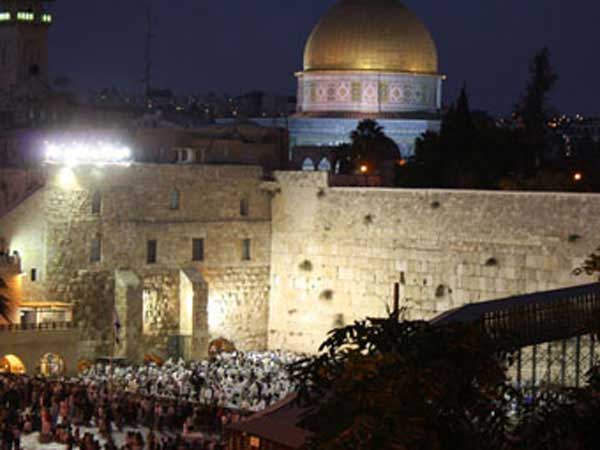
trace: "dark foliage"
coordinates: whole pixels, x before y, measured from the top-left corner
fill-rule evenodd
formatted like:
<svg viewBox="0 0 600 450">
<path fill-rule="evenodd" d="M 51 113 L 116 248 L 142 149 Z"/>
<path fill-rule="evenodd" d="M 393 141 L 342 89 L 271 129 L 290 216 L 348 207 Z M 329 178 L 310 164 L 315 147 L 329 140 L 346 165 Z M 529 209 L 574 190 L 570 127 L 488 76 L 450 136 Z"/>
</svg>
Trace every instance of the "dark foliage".
<svg viewBox="0 0 600 450">
<path fill-rule="evenodd" d="M 396 185 L 411 187 L 470 188 L 497 188 L 502 178 L 513 171 L 519 150 L 515 147 L 514 130 L 497 127 L 493 119 L 485 114 L 474 114 L 470 111 L 466 87 L 463 88 L 457 102 L 451 106 L 442 121 L 440 133 L 428 132 L 416 141 L 415 154 L 410 163 L 397 169 Z"/>
<path fill-rule="evenodd" d="M 522 150 L 520 161 L 520 169 L 526 173 L 532 173 L 541 164 L 548 145 L 547 138 L 548 134 L 547 123 L 552 113 L 548 104 L 548 95 L 558 80 L 558 76 L 552 67 L 550 61 L 550 53 L 548 48 L 543 48 L 535 55 L 530 64 L 530 77 L 524 94 L 516 106 L 517 116 L 522 124 L 525 139 L 521 143 Z"/>
<path fill-rule="evenodd" d="M 527 411 L 521 419 L 514 433 L 513 449 L 518 450 L 584 450 L 600 448 L 600 427 L 598 427 L 598 419 L 600 412 L 600 371 L 598 366 L 588 374 L 589 385 L 584 388 L 572 389 L 561 389 L 544 393 L 539 400 L 536 408 Z"/>
<path fill-rule="evenodd" d="M 396 185 L 406 187 L 429 187 L 452 188 L 527 190 L 600 191 L 600 180 L 593 175 L 600 167 L 600 144 L 584 138 L 574 144 L 568 153 L 561 137 L 549 129 L 548 124 L 553 109 L 548 105 L 548 97 L 559 78 L 551 66 L 549 50 L 545 47 L 533 57 L 530 67 L 530 77 L 524 93 L 515 106 L 515 112 L 512 124 L 499 126 L 493 119 L 485 114 L 471 111 L 465 85 L 454 105 L 450 106 L 442 121 L 440 133 L 427 132 L 417 140 L 414 157 L 404 166 L 397 168 Z M 573 180 L 574 172 L 581 172 L 583 176 L 581 180 Z"/>
<path fill-rule="evenodd" d="M 582 266 L 575 269 L 573 272 L 576 275 L 581 275 L 585 274 L 589 276 L 596 275 L 600 278 L 600 246 L 598 249 L 587 257 Z"/>
<path fill-rule="evenodd" d="M 351 141 L 350 145 L 345 144 L 338 147 L 336 160 L 340 162 L 340 173 L 347 174 L 355 174 L 360 173 L 360 167 L 364 165 L 368 168 L 368 173 L 374 173 L 378 172 L 386 161 L 394 161 L 400 159 L 400 153 L 395 143 L 385 135 L 384 130 L 376 121 L 369 119 L 365 119 L 360 122 L 350 135 Z"/>
<path fill-rule="evenodd" d="M 293 365 L 292 371 L 302 384 L 300 399 L 314 406 L 313 413 L 306 417 L 303 425 L 315 432 L 317 437 L 312 444 L 314 448 L 329 449 L 502 449 L 508 429 L 507 411 L 510 388 L 506 382 L 504 368 L 508 357 L 474 327 L 437 328 L 422 322 L 399 322 L 396 312 L 387 319 L 368 319 L 333 331 L 321 347 L 319 356 Z"/>
</svg>

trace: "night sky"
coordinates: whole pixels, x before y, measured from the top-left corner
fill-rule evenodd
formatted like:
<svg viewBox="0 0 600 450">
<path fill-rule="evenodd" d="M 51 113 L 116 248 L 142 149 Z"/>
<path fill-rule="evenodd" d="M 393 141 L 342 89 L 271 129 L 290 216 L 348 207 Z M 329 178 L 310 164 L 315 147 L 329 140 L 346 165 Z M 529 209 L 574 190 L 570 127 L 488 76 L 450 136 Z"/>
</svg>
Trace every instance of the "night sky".
<svg viewBox="0 0 600 450">
<path fill-rule="evenodd" d="M 467 82 L 473 106 L 498 113 L 508 113 L 525 85 L 529 58 L 543 45 L 549 46 L 554 64 L 561 78 L 551 101 L 556 108 L 567 113 L 599 114 L 600 42 L 600 3 L 589 0 L 404 0 L 405 4 L 415 11 L 431 31 L 437 44 L 442 72 L 449 76 L 445 86 L 445 100 L 452 100 L 463 81 Z M 153 0 L 156 38 L 153 44 L 155 86 L 170 87 L 178 92 L 223 92 L 235 95 L 253 89 L 285 94 L 295 94 L 294 72 L 302 68 L 302 52 L 305 41 L 314 25 L 336 0 Z M 66 75 L 81 89 L 115 86 L 125 90 L 140 89 L 144 63 L 145 11 L 142 0 L 57 0 L 51 8 L 55 16 L 50 41 L 51 75 Z"/>
</svg>

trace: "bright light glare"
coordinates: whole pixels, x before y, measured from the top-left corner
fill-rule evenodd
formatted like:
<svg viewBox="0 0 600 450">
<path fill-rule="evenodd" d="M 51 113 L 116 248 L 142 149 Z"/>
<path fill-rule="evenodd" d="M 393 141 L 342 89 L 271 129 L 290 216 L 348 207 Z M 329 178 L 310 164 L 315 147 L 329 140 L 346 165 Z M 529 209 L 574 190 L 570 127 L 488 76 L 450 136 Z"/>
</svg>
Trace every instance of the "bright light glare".
<svg viewBox="0 0 600 450">
<path fill-rule="evenodd" d="M 62 167 L 58 175 L 58 180 L 61 187 L 68 189 L 74 188 L 77 184 L 77 180 L 75 175 L 73 171 L 70 167 Z"/>
<path fill-rule="evenodd" d="M 208 320 L 209 332 L 212 334 L 219 334 L 223 327 L 226 321 L 226 313 L 225 309 L 226 299 L 222 298 L 221 294 L 216 293 L 209 295 L 207 308 L 208 312 Z"/>
<path fill-rule="evenodd" d="M 580 173 L 579 172 L 575 173 L 573 177 L 575 181 L 581 181 L 583 177 L 584 176 Z"/>
<path fill-rule="evenodd" d="M 67 143 L 63 143 L 45 142 L 45 148 L 46 160 L 50 162 L 64 164 L 71 166 L 79 164 L 90 164 L 123 163 L 131 161 L 132 153 L 130 149 L 126 146 L 111 143 L 102 141 L 92 142 L 82 142 L 74 141 Z"/>
<path fill-rule="evenodd" d="M 363 174 L 368 172 L 368 166 L 366 165 L 361 165 L 360 168 L 360 172 L 363 173 Z"/>
</svg>

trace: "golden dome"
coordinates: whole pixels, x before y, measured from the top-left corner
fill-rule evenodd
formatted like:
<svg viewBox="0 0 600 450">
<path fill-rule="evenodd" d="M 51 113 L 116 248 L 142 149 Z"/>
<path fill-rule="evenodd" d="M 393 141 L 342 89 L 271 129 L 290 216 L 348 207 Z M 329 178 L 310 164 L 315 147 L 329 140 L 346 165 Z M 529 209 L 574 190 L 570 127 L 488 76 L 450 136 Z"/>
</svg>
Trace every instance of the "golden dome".
<svg viewBox="0 0 600 450">
<path fill-rule="evenodd" d="M 397 0 L 341 0 L 323 17 L 313 30 L 307 42 L 304 53 L 304 71 L 331 70 L 359 70 L 437 74 L 438 70 L 437 53 L 435 44 L 428 30 L 418 17 Z"/>
</svg>

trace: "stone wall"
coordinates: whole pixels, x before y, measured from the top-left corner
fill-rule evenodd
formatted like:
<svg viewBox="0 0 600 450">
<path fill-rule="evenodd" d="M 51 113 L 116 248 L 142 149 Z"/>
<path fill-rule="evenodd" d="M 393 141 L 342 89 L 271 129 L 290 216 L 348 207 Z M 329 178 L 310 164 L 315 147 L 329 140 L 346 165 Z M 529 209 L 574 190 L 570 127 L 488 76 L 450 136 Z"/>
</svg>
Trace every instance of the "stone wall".
<svg viewBox="0 0 600 450">
<path fill-rule="evenodd" d="M 8 212 L 10 208 L 15 206 L 27 196 L 44 184 L 44 171 L 37 169 L 3 169 L 0 173 L 0 216 Z M 2 138 L 0 138 L 0 152 L 2 152 Z M 7 142 L 6 146 L 10 145 Z"/>
<path fill-rule="evenodd" d="M 269 305 L 269 347 L 314 352 L 332 327 L 369 316 L 382 316 L 392 304 L 394 282 L 401 285 L 402 306 L 408 308 L 409 317 L 427 319 L 449 309 L 468 303 L 590 282 L 589 278 L 573 276 L 571 272 L 597 246 L 600 235 L 600 195 L 583 194 L 343 188 L 330 188 L 324 173 L 277 172 L 280 192 L 272 201 L 271 301 Z"/>
<path fill-rule="evenodd" d="M 263 183 L 260 168 L 231 166 L 147 165 L 49 168 L 48 184 L 0 219 L 0 237 L 21 254 L 23 274 L 10 287 L 23 300 L 67 302 L 74 305 L 74 320 L 81 330 L 80 357 L 105 355 L 112 350 L 112 313 L 115 303 L 123 321 L 135 327 L 125 334 L 129 342 L 120 352 L 138 359 L 147 353 L 167 354 L 174 337 L 185 355 L 196 357 L 205 355 L 209 340 L 224 337 L 244 349 L 282 348 L 300 351 L 315 351 L 331 328 L 370 316 L 383 316 L 391 306 L 394 283 L 401 285 L 402 304 L 411 318 L 428 318 L 463 304 L 590 282 L 589 278 L 576 278 L 570 273 L 597 245 L 596 236 L 600 236 L 600 195 L 579 194 L 344 188 L 329 187 L 326 173 L 278 172 L 276 183 Z M 204 261 L 192 261 L 192 239 L 204 239 Z M 147 241 L 157 240 L 157 262 L 147 263 Z M 144 328 L 144 291 L 152 292 L 151 313 Z M 101 241 L 101 260 L 92 262 L 94 240 Z M 101 199 L 100 212 L 93 212 L 92 200 L 97 192 Z M 171 194 L 177 189 L 180 208 L 171 209 Z M 245 260 L 243 240 L 250 239 L 250 259 Z M 241 214 L 240 200 L 248 201 L 248 215 Z M 37 280 L 30 279 L 35 267 Z"/>
<path fill-rule="evenodd" d="M 31 375 L 38 375 L 42 357 L 49 353 L 55 354 L 61 357 L 64 361 L 65 376 L 75 376 L 77 373 L 77 366 L 79 351 L 79 344 L 78 339 L 79 331 L 75 329 L 51 329 L 49 330 L 34 330 L 0 331 L 0 359 L 8 355 L 13 355 L 20 359 L 24 365 L 27 373 Z"/>
<path fill-rule="evenodd" d="M 243 348 L 265 347 L 270 253 L 270 196 L 260 189 L 262 170 L 256 167 L 140 164 L 128 166 L 113 165 L 102 167 L 49 167 L 48 180 L 45 186 L 0 220 L 0 235 L 5 236 L 11 248 L 22 252 L 25 272 L 35 265 L 38 276 L 36 281 L 23 277 L 24 297 L 27 301 L 28 286 L 36 286 L 38 295 L 45 299 L 73 303 L 74 319 L 82 330 L 82 356 L 105 355 L 110 346 L 112 313 L 115 302 L 115 270 L 130 270 L 139 278 L 144 290 L 155 293 L 156 300 L 151 306 L 149 330 L 142 338 L 146 352 L 164 354 L 170 337 L 180 334 L 180 269 L 189 269 L 209 274 L 207 279 L 223 297 L 234 301 L 240 314 L 229 314 L 227 330 L 214 329 L 209 334 L 224 335 Z M 204 261 L 192 261 L 192 239 L 204 239 Z M 147 244 L 150 239 L 157 241 L 157 259 L 154 264 L 147 261 Z M 242 243 L 246 238 L 251 240 L 250 260 L 242 260 Z M 100 242 L 100 261 L 93 261 L 94 241 Z M 100 212 L 94 212 L 92 208 L 94 196 L 101 197 Z M 172 206 L 172 194 L 176 189 L 179 200 L 178 208 Z M 248 206 L 247 215 L 242 214 L 240 203 L 244 199 Z M 255 324 L 250 331 L 246 325 L 248 318 Z"/>
<path fill-rule="evenodd" d="M 269 267 L 257 267 L 245 269 L 230 267 L 225 269 L 213 270 L 208 270 L 203 273 L 208 284 L 208 320 L 211 340 L 223 337 L 233 342 L 238 348 L 260 350 L 266 349 L 267 343 L 265 337 L 267 333 L 268 313 L 268 303 L 263 300 L 269 297 Z"/>
</svg>

